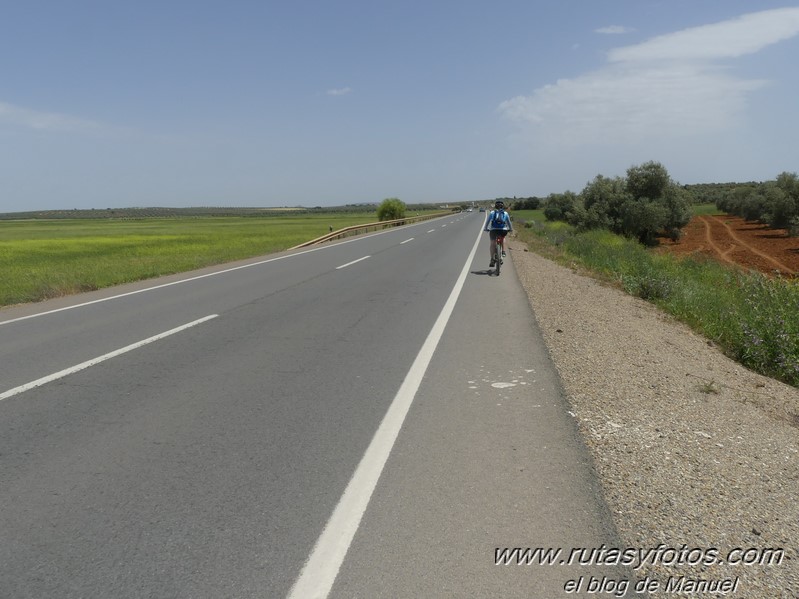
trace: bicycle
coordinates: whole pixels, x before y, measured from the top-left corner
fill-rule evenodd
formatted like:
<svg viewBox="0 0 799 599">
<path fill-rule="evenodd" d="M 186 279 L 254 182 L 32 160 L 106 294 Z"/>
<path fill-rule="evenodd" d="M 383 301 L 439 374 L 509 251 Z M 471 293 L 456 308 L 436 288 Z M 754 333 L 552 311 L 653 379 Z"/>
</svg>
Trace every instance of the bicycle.
<svg viewBox="0 0 799 599">
<path fill-rule="evenodd" d="M 495 269 L 495 275 L 499 276 L 500 272 L 500 268 L 502 263 L 502 256 L 504 252 L 504 245 L 505 231 L 497 232 L 494 253 Z"/>
</svg>

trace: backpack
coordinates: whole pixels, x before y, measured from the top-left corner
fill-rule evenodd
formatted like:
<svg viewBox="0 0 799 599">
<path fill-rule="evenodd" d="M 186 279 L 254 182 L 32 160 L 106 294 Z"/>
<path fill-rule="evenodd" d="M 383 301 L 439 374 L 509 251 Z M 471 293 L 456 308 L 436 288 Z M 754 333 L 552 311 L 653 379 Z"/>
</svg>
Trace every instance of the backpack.
<svg viewBox="0 0 799 599">
<path fill-rule="evenodd" d="M 504 229 L 506 220 L 506 213 L 502 210 L 495 210 L 492 216 L 491 225 L 491 229 Z"/>
</svg>

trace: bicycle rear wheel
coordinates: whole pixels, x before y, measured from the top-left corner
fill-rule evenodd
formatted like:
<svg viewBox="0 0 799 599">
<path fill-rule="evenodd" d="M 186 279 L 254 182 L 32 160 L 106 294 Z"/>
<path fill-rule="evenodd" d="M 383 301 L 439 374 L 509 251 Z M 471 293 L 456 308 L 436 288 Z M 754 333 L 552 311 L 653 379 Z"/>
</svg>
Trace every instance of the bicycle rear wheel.
<svg viewBox="0 0 799 599">
<path fill-rule="evenodd" d="M 494 253 L 495 261 L 495 266 L 496 268 L 495 273 L 498 277 L 500 273 L 500 267 L 502 262 L 501 249 L 501 244 L 498 240 L 495 245 L 495 255 Z"/>
</svg>

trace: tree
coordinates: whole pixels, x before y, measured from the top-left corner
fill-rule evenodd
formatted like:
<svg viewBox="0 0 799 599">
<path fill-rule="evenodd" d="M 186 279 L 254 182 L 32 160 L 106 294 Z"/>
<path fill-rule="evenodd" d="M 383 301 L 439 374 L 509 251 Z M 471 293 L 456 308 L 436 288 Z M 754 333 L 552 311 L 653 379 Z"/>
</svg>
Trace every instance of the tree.
<svg viewBox="0 0 799 599">
<path fill-rule="evenodd" d="M 792 220 L 797 214 L 797 203 L 789 194 L 784 191 L 782 187 L 771 186 L 766 191 L 761 218 L 767 222 L 770 227 L 780 229 L 789 229 Z"/>
<path fill-rule="evenodd" d="M 624 234 L 637 237 L 643 244 L 655 244 L 658 234 L 665 233 L 674 238 L 679 238 L 680 230 L 690 221 L 690 195 L 671 179 L 665 167 L 657 162 L 651 161 L 642 165 L 630 167 L 627 172 L 626 189 L 631 198 L 622 205 L 622 218 Z"/>
<path fill-rule="evenodd" d="M 716 201 L 717 207 L 730 214 L 743 217 L 746 221 L 755 221 L 768 224 L 772 228 L 778 229 L 783 228 L 787 229 L 789 235 L 796 235 L 799 231 L 799 177 L 796 173 L 784 172 L 777 175 L 776 180 L 735 186 Z"/>
<path fill-rule="evenodd" d="M 639 166 L 632 166 L 627 171 L 627 190 L 634 198 L 646 198 L 651 200 L 655 200 L 661 197 L 667 188 L 674 184 L 673 183 L 666 169 L 661 163 L 650 161 Z"/>
<path fill-rule="evenodd" d="M 758 221 L 767 212 L 765 208 L 765 194 L 763 189 L 751 192 L 745 197 L 739 198 L 731 205 L 731 209 L 726 211 L 732 214 L 743 217 L 746 221 Z"/>
<path fill-rule="evenodd" d="M 568 221 L 571 214 L 574 213 L 580 204 L 578 196 L 569 190 L 561 194 L 552 194 L 548 196 L 544 210 L 545 219 L 552 221 L 559 220 Z"/>
<path fill-rule="evenodd" d="M 681 230 L 691 218 L 690 205 L 692 193 L 672 181 L 664 166 L 656 162 L 649 162 L 639 166 L 633 166 L 628 169 L 626 178 L 621 177 L 609 178 L 599 175 L 586 185 L 580 195 L 582 206 L 578 206 L 562 218 L 582 230 L 604 228 L 613 232 L 635 238 L 648 245 L 656 244 L 658 235 L 665 234 L 676 240 L 681 235 Z"/>
<path fill-rule="evenodd" d="M 672 182 L 665 190 L 659 202 L 665 207 L 667 213 L 667 217 L 665 225 L 665 231 L 675 242 L 682 234 L 682 229 L 688 224 L 692 216 L 691 207 L 691 198 L 690 193 L 675 183 Z"/>
<path fill-rule="evenodd" d="M 642 243 L 646 245 L 655 245 L 657 240 L 657 233 L 664 230 L 668 215 L 666 207 L 662 203 L 644 198 L 639 198 L 635 200 L 628 200 L 621 208 L 622 216 L 621 231 L 624 235 L 637 238 Z"/>
<path fill-rule="evenodd" d="M 534 210 L 538 209 L 541 203 L 541 199 L 534 196 L 526 198 L 520 198 L 514 201 L 511 207 L 512 210 Z"/>
<path fill-rule="evenodd" d="M 797 173 L 783 172 L 778 175 L 776 179 L 776 185 L 786 194 L 796 200 L 799 199 L 799 177 Z"/>
<path fill-rule="evenodd" d="M 598 174 L 593 181 L 587 184 L 581 193 L 585 209 L 584 219 L 578 226 L 583 229 L 607 228 L 616 232 L 620 232 L 622 228 L 622 206 L 632 197 L 627 190 L 626 181 L 622 177 L 608 178 Z"/>
<path fill-rule="evenodd" d="M 387 198 L 380 204 L 377 210 L 378 221 L 395 220 L 405 218 L 406 204 L 397 198 Z"/>
<path fill-rule="evenodd" d="M 796 227 L 799 217 L 799 178 L 796 173 L 783 172 L 776 178 L 776 188 L 783 193 L 781 198 L 778 194 L 773 194 L 774 198 L 771 202 L 767 194 L 767 203 L 770 203 L 769 210 L 773 218 L 768 223 L 774 228 L 787 228 L 789 235 L 795 235 Z"/>
</svg>

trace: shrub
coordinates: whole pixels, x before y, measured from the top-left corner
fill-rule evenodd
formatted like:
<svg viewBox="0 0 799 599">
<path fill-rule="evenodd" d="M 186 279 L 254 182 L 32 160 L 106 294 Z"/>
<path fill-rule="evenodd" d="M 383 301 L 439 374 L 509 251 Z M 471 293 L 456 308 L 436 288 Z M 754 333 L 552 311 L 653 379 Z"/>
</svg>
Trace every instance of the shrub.
<svg viewBox="0 0 799 599">
<path fill-rule="evenodd" d="M 622 278 L 622 283 L 625 291 L 642 299 L 649 301 L 665 300 L 670 298 L 672 294 L 673 282 L 669 277 L 661 273 L 651 272 L 647 272 L 638 274 L 626 276 Z"/>
<path fill-rule="evenodd" d="M 540 207 L 541 199 L 537 197 L 531 197 L 525 198 L 514 199 L 514 202 L 512 204 L 512 210 L 516 211 L 525 210 L 536 210 Z"/>
<path fill-rule="evenodd" d="M 628 168 L 627 177 L 607 178 L 599 175 L 584 188 L 580 195 L 583 201 L 582 207 L 578 206 L 562 218 L 582 230 L 606 228 L 613 232 L 634 238 L 647 245 L 654 245 L 659 235 L 663 234 L 678 240 L 682 228 L 688 223 L 691 217 L 690 202 L 692 195 L 670 179 L 666 169 L 659 163 L 651 161 L 641 165 Z"/>
<path fill-rule="evenodd" d="M 778 187 L 771 187 L 766 191 L 765 206 L 765 211 L 769 213 L 769 218 L 766 222 L 773 228 L 788 228 L 792 219 L 798 214 L 797 209 L 797 202 Z"/>
<path fill-rule="evenodd" d="M 563 223 L 546 223 L 534 234 L 559 247 L 554 255 L 570 265 L 578 264 L 600 274 L 604 278 L 619 282 L 627 292 L 652 302 L 694 328 L 721 347 L 729 355 L 751 369 L 799 388 L 799 282 L 780 278 L 772 279 L 756 273 L 745 273 L 728 268 L 711 260 L 689 258 L 679 259 L 667 254 L 654 253 L 635 241 L 601 230 L 576 232 Z"/>
<path fill-rule="evenodd" d="M 575 211 L 579 204 L 579 199 L 577 195 L 572 192 L 568 191 L 561 194 L 551 194 L 548 198 L 544 210 L 544 214 L 547 220 L 554 221 L 558 220 L 567 221 L 569 215 Z"/>
<path fill-rule="evenodd" d="M 379 221 L 394 220 L 405 218 L 406 204 L 397 198 L 386 198 L 379 206 L 377 210 L 377 216 Z"/>
<path fill-rule="evenodd" d="M 799 321 L 795 318 L 799 311 L 799 287 L 793 282 L 782 279 L 771 279 L 759 273 L 739 277 L 738 284 L 743 296 L 743 301 L 736 321 L 739 325 L 734 351 L 737 358 L 745 365 L 755 370 L 771 375 L 794 385 L 799 385 Z"/>
</svg>

